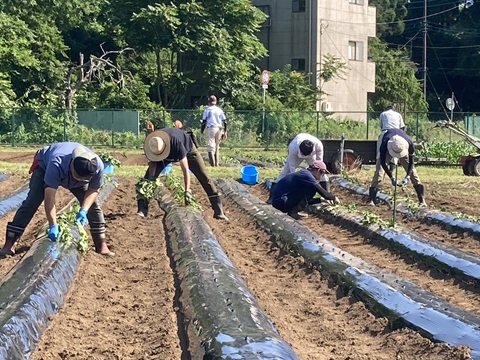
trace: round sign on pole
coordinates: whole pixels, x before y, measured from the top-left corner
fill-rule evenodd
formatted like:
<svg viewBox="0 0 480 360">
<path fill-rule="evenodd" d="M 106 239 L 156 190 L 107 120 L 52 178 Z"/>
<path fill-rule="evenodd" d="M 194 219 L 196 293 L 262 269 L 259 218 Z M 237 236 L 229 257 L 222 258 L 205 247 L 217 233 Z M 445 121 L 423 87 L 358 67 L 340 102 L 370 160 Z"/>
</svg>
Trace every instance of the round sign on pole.
<svg viewBox="0 0 480 360">
<path fill-rule="evenodd" d="M 452 98 L 448 98 L 446 101 L 446 106 L 449 110 L 453 110 L 455 107 L 455 106 L 454 102 Z"/>
<path fill-rule="evenodd" d="M 262 79 L 262 84 L 264 85 L 268 85 L 269 81 L 269 71 L 265 70 L 262 73 L 261 77 Z"/>
</svg>

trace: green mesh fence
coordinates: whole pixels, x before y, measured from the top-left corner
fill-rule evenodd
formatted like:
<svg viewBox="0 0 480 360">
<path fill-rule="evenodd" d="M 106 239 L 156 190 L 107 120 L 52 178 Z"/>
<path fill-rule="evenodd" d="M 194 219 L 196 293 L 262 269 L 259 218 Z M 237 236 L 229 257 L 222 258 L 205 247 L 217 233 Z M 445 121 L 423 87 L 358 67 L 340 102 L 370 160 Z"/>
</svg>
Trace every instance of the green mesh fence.
<svg viewBox="0 0 480 360">
<path fill-rule="evenodd" d="M 75 141 L 91 146 L 132 147 L 142 147 L 146 132 L 146 124 L 150 121 L 158 128 L 173 126 L 175 120 L 181 120 L 186 130 L 192 130 L 197 136 L 201 145 L 205 145 L 205 134 L 199 133 L 203 109 L 190 110 L 186 109 L 160 110 L 144 109 L 140 110 L 82 109 L 70 112 L 58 109 L 0 108 L 0 145 L 24 146 L 43 145 L 63 141 Z M 374 140 L 379 136 L 379 112 L 360 113 L 277 111 L 225 111 L 228 122 L 228 139 L 222 146 L 234 148 L 252 147 L 265 148 L 284 148 L 295 135 L 305 131 L 322 139 L 339 139 L 344 135 L 346 139 L 359 140 L 367 139 Z M 443 113 L 405 113 L 404 116 L 408 132 L 416 142 L 429 141 L 457 141 L 463 139 L 449 130 L 435 127 L 434 122 L 441 120 L 445 120 L 452 115 Z M 459 123 L 471 134 L 475 136 L 480 132 L 480 118 L 471 113 L 454 113 L 453 120 Z"/>
</svg>

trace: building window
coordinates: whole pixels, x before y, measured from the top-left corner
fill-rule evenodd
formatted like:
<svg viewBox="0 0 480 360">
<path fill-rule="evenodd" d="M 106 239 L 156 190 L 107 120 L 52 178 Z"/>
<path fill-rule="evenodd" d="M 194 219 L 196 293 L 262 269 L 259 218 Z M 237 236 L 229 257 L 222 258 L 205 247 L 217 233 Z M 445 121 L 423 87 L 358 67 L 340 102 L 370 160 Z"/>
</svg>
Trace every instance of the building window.
<svg viewBox="0 0 480 360">
<path fill-rule="evenodd" d="M 362 5 L 364 4 L 364 0 L 349 0 L 349 3 L 353 4 Z"/>
<path fill-rule="evenodd" d="M 268 5 L 260 5 L 256 7 L 269 17 L 267 17 L 267 18 L 262 25 L 262 27 L 267 27 L 271 26 L 270 10 L 270 6 Z"/>
<path fill-rule="evenodd" d="M 349 60 L 362 61 L 363 61 L 363 43 L 361 42 L 353 41 L 349 41 L 349 52 L 348 56 Z"/>
<path fill-rule="evenodd" d="M 306 0 L 292 0 L 292 12 L 294 13 L 305 12 L 306 10 Z"/>
<path fill-rule="evenodd" d="M 305 59 L 292 59 L 291 64 L 291 66 L 292 70 L 301 71 L 305 71 Z"/>
</svg>

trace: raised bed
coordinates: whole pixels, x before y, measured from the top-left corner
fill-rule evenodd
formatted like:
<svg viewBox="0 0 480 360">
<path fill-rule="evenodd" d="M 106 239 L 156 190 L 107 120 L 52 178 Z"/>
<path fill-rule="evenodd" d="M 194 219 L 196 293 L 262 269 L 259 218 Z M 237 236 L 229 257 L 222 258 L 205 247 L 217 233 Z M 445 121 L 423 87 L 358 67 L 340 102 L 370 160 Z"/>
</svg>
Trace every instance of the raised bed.
<svg viewBox="0 0 480 360">
<path fill-rule="evenodd" d="M 220 180 L 217 185 L 227 197 L 246 213 L 254 218 L 258 224 L 272 235 L 277 245 L 295 255 L 302 257 L 306 263 L 315 268 L 365 302 L 372 312 L 388 318 L 393 326 L 408 326 L 435 340 L 455 345 L 464 345 L 472 348 L 472 358 L 480 359 L 480 317 L 458 308 L 413 283 L 368 263 L 344 251 L 311 231 L 306 227 L 274 209 L 248 192 L 245 187 L 233 180 Z"/>
<path fill-rule="evenodd" d="M 461 219 L 449 213 L 433 210 L 426 208 L 419 208 L 418 212 L 415 215 L 403 202 L 399 201 L 397 204 L 397 210 L 398 212 L 408 216 L 415 216 L 420 220 L 426 222 L 430 221 L 440 225 L 447 229 L 453 229 L 464 232 L 469 232 L 476 237 L 480 237 L 480 224 L 475 223 L 464 219 Z M 368 190 L 365 189 L 342 178 L 332 179 L 332 182 L 354 193 L 368 197 Z M 383 202 L 390 204 L 394 201 L 391 196 L 377 192 L 377 198 Z"/>
<path fill-rule="evenodd" d="M 25 199 L 27 197 L 29 189 L 28 185 L 25 185 L 7 196 L 0 198 L 0 217 L 4 217 L 8 213 L 12 211 L 17 209 Z"/>
<path fill-rule="evenodd" d="M 190 207 L 178 206 L 169 191 L 163 187 L 159 191 L 159 204 L 166 213 L 165 221 L 168 245 L 171 249 L 176 272 L 181 290 L 180 296 L 191 357 L 197 359 L 298 359 L 291 348 L 282 340 L 274 326 L 260 307 L 242 279 L 239 272 L 229 260 L 200 212 Z"/>
<path fill-rule="evenodd" d="M 43 236 L 35 241 L 33 245 L 26 253 L 22 259 L 6 276 L 0 283 L 0 359 L 8 360 L 13 359 L 18 360 L 29 359 L 50 321 L 50 317 L 57 312 L 62 305 L 65 297 L 71 286 L 82 257 L 76 248 L 76 243 L 67 244 L 51 242 L 47 237 Z M 109 195 L 115 186 L 111 183 L 106 185 L 99 195 L 98 201 L 102 203 Z M 79 235 L 72 226 L 72 234 L 78 241 Z"/>
</svg>

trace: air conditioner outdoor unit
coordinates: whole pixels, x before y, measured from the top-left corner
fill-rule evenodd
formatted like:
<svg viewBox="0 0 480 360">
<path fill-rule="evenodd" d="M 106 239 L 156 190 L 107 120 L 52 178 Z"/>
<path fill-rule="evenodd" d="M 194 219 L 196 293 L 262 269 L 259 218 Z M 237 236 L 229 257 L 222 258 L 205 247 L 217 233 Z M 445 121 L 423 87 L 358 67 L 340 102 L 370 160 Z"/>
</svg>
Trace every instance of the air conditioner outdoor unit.
<svg viewBox="0 0 480 360">
<path fill-rule="evenodd" d="M 321 107 L 323 112 L 332 112 L 333 110 L 333 108 L 331 102 L 322 102 L 322 103 Z"/>
</svg>

